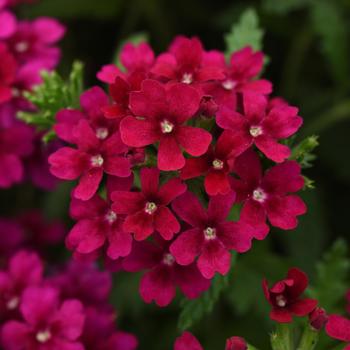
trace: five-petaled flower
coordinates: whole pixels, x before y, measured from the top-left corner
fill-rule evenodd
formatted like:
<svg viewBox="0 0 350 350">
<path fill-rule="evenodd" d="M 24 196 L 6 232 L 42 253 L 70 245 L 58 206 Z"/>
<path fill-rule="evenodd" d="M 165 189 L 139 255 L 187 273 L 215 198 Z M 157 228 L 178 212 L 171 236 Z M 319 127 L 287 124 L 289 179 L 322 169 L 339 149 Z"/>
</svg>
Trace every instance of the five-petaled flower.
<svg viewBox="0 0 350 350">
<path fill-rule="evenodd" d="M 207 150 L 212 138 L 211 134 L 207 131 L 203 129 L 186 125 L 184 124 L 198 111 L 200 102 L 200 97 L 196 90 L 191 87 L 181 83 L 172 85 L 168 88 L 154 80 L 145 80 L 142 85 L 142 90 L 139 92 L 132 92 L 130 95 L 130 108 L 136 117 L 132 116 L 128 116 L 122 120 L 120 126 L 121 138 L 126 145 L 134 147 L 142 147 L 153 144 L 159 141 L 158 156 L 158 169 L 168 171 L 181 169 L 185 164 L 185 159 L 182 152 L 182 148 L 188 153 L 193 156 L 202 156 Z"/>
<path fill-rule="evenodd" d="M 186 186 L 177 178 L 173 178 L 159 187 L 159 183 L 160 171 L 155 168 L 143 168 L 140 173 L 141 181 L 141 192 L 119 191 L 115 191 L 110 195 L 113 201 L 112 210 L 117 214 L 127 215 L 122 228 L 127 232 L 134 233 L 135 240 L 143 240 L 150 236 L 153 232 L 158 231 L 164 239 L 169 240 L 180 230 L 180 225 L 176 218 L 168 206 L 174 199 L 186 191 Z"/>
<path fill-rule="evenodd" d="M 270 318 L 275 321 L 281 323 L 288 323 L 292 322 L 294 316 L 305 316 L 311 313 L 317 305 L 317 300 L 307 298 L 303 299 L 301 297 L 308 285 L 308 278 L 306 274 L 297 268 L 291 268 L 288 272 L 287 277 L 284 279 L 275 283 L 271 288 L 268 287 L 268 283 L 266 279 L 263 280 L 263 288 L 266 299 L 272 307 L 270 314 Z"/>
</svg>

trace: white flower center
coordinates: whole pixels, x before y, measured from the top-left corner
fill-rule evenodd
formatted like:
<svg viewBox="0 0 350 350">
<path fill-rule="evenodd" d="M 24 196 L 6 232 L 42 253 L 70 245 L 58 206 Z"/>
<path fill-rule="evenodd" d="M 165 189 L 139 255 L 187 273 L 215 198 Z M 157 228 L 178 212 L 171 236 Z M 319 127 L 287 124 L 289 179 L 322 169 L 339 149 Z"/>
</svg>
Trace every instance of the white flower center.
<svg viewBox="0 0 350 350">
<path fill-rule="evenodd" d="M 252 137 L 256 137 L 260 136 L 263 132 L 262 128 L 259 126 L 252 126 L 249 131 Z"/>
<path fill-rule="evenodd" d="M 211 227 L 207 227 L 203 232 L 206 240 L 212 240 L 216 238 L 216 229 Z"/>
<path fill-rule="evenodd" d="M 51 334 L 50 331 L 46 330 L 45 331 L 41 331 L 36 334 L 36 340 L 40 343 L 45 343 L 51 338 Z"/>
<path fill-rule="evenodd" d="M 173 124 L 167 120 L 165 118 L 160 124 L 162 133 L 167 134 L 167 133 L 171 133 L 172 132 L 174 128 L 174 124 Z"/>
<path fill-rule="evenodd" d="M 279 307 L 283 307 L 282 308 L 286 306 L 287 302 L 286 298 L 282 295 L 278 295 L 276 298 L 276 303 Z"/>
<path fill-rule="evenodd" d="M 230 79 L 228 79 L 222 82 L 222 87 L 226 90 L 230 90 L 234 89 L 237 84 L 234 80 Z"/>
<path fill-rule="evenodd" d="M 184 83 L 187 84 L 191 84 L 193 81 L 193 75 L 190 73 L 184 73 L 181 80 L 183 84 Z"/>
<path fill-rule="evenodd" d="M 113 210 L 109 210 L 105 216 L 105 218 L 109 224 L 113 224 L 117 219 L 117 215 Z"/>
<path fill-rule="evenodd" d="M 214 161 L 212 163 L 213 168 L 217 170 L 219 170 L 223 169 L 224 165 L 223 161 L 222 161 L 218 159 L 214 159 Z"/>
<path fill-rule="evenodd" d="M 96 137 L 101 140 L 103 140 L 107 138 L 109 134 L 108 129 L 103 127 L 99 128 L 97 128 L 96 131 Z"/>
<path fill-rule="evenodd" d="M 169 253 L 165 253 L 167 254 L 164 254 L 163 258 L 163 262 L 165 265 L 172 266 L 174 264 L 175 260 L 175 258 Z"/>
<path fill-rule="evenodd" d="M 12 96 L 15 97 L 20 97 L 21 95 L 21 93 L 19 89 L 14 87 L 13 89 L 12 87 Z"/>
<path fill-rule="evenodd" d="M 257 201 L 262 203 L 263 202 L 265 201 L 267 196 L 265 192 L 260 188 L 258 188 L 253 191 L 253 199 Z"/>
<path fill-rule="evenodd" d="M 145 209 L 144 209 L 147 214 L 152 215 L 157 209 L 157 205 L 153 202 L 147 202 L 145 206 Z"/>
<path fill-rule="evenodd" d="M 95 167 L 101 167 L 103 165 L 104 161 L 103 157 L 100 155 L 94 155 L 96 156 L 92 156 L 90 160 L 92 166 Z"/>
<path fill-rule="evenodd" d="M 8 310 L 13 310 L 17 308 L 19 304 L 19 300 L 20 301 L 18 297 L 14 297 L 12 298 L 8 301 L 6 305 Z"/>
<path fill-rule="evenodd" d="M 29 43 L 25 41 L 22 41 L 17 43 L 16 42 L 15 49 L 18 53 L 23 53 L 28 50 L 29 46 Z"/>
</svg>

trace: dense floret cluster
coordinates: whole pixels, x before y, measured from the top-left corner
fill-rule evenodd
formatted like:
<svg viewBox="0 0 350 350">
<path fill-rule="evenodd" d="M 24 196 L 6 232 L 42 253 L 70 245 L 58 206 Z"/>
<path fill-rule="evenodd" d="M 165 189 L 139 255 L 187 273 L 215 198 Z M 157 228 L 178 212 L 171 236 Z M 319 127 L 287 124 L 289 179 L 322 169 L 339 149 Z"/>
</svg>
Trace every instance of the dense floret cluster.
<svg viewBox="0 0 350 350">
<path fill-rule="evenodd" d="M 47 156 L 58 147 L 56 142 L 49 145 L 44 145 L 41 140 L 41 134 L 35 131 L 35 129 L 20 121 L 16 117 L 17 111 L 32 111 L 35 107 L 27 101 L 23 94 L 37 84 L 41 83 L 41 70 L 53 70 L 60 60 L 60 49 L 55 45 L 63 36 L 65 32 L 64 26 L 53 18 L 43 17 L 30 21 L 17 19 L 11 7 L 25 1 L 0 0 L 0 135 L 0 188 L 8 188 L 25 180 L 31 180 L 34 185 L 46 189 L 51 189 L 57 181 L 48 171 Z"/>
</svg>

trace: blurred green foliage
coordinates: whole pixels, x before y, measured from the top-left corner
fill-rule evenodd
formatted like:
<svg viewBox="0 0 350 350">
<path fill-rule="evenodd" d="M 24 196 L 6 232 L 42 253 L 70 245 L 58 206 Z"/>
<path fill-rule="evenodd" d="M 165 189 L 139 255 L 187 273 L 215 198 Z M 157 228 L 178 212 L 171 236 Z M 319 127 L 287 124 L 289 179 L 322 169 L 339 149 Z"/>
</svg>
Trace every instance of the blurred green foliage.
<svg viewBox="0 0 350 350">
<path fill-rule="evenodd" d="M 157 52 L 164 50 L 176 34 L 199 35 L 208 49 L 235 50 L 247 44 L 262 50 L 270 59 L 263 75 L 274 83 L 274 95 L 283 97 L 300 109 L 300 114 L 304 119 L 304 127 L 299 138 L 294 140 L 293 158 L 303 163 L 305 175 L 313 180 L 314 189 L 304 191 L 302 195 L 308 206 L 308 214 L 301 218 L 299 227 L 292 232 L 273 230 L 264 242 L 255 241 L 252 251 L 239 256 L 229 279 L 217 278 L 211 290 L 197 301 L 176 302 L 166 310 L 141 302 L 138 292 L 139 275 L 116 274 L 112 301 L 118 310 L 118 321 L 125 329 L 137 333 L 143 349 L 163 350 L 171 349 L 174 338 L 180 333 L 177 327 L 178 317 L 182 311 L 180 328 L 190 328 L 208 349 L 224 349 L 224 339 L 232 335 L 241 335 L 261 349 L 268 349 L 268 333 L 273 329 L 268 317 L 268 306 L 261 291 L 261 281 L 265 275 L 271 282 L 283 277 L 290 266 L 299 266 L 309 272 L 313 287 L 311 291 L 321 299 L 322 305 L 338 312 L 342 307 L 342 295 L 349 284 L 348 246 L 350 232 L 348 227 L 350 188 L 350 164 L 349 160 L 350 140 L 350 0 L 238 0 L 234 1 L 180 0 L 173 2 L 162 0 L 59 0 L 41 0 L 35 5 L 25 6 L 19 11 L 22 17 L 32 18 L 41 15 L 54 16 L 64 21 L 69 30 L 62 46 L 64 52 L 60 69 L 62 76 L 68 76 L 73 60 L 78 59 L 85 63 L 86 86 L 97 84 L 96 73 L 102 65 L 116 61 L 115 54 L 126 39 L 134 36 L 138 40 L 146 35 Z M 61 188 L 47 197 L 26 185 L 21 188 L 1 192 L 1 213 L 14 214 L 6 203 L 13 202 L 19 211 L 33 202 L 51 215 L 67 220 L 68 188 Z M 41 115 L 51 121 L 53 109 Z M 332 242 L 342 236 L 346 241 L 339 241 L 329 250 Z M 319 135 L 318 139 L 310 135 Z M 323 255 L 323 261 L 317 265 Z"/>
</svg>

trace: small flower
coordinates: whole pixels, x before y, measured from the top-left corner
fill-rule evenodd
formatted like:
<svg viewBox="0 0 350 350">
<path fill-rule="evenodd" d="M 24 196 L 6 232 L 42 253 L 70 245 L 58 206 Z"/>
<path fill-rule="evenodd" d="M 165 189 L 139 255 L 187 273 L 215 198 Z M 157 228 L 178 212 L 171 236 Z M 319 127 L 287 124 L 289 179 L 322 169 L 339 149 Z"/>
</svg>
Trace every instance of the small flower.
<svg viewBox="0 0 350 350">
<path fill-rule="evenodd" d="M 191 299 L 196 298 L 204 291 L 208 289 L 210 285 L 210 281 L 204 278 L 198 270 L 197 266 L 193 264 L 186 266 L 182 266 L 178 264 L 173 256 L 169 251 L 170 242 L 159 238 L 156 245 L 148 241 L 140 242 L 135 242 L 131 254 L 123 260 L 123 268 L 128 271 L 134 272 L 146 269 L 148 271 L 143 275 L 140 285 L 140 293 L 144 301 L 148 303 L 155 301 L 157 305 L 163 307 L 167 305 L 174 299 L 177 285 L 186 297 Z"/>
<path fill-rule="evenodd" d="M 130 96 L 130 108 L 136 117 L 129 116 L 123 119 L 120 125 L 120 130 L 122 139 L 125 144 L 132 147 L 142 147 L 153 144 L 159 141 L 158 156 L 158 169 L 167 171 L 181 169 L 185 164 L 185 159 L 182 153 L 182 148 L 192 156 L 202 156 L 207 150 L 212 138 L 211 134 L 203 129 L 184 125 L 186 121 L 193 117 L 199 108 L 200 98 L 196 90 L 184 84 L 174 84 L 167 89 L 159 82 L 152 80 L 144 80 L 141 92 L 132 92 Z"/>
<path fill-rule="evenodd" d="M 70 209 L 71 218 L 78 220 L 69 233 L 66 239 L 66 244 L 68 248 L 74 250 L 76 253 L 86 255 L 96 252 L 105 245 L 107 248 L 106 253 L 109 258 L 114 260 L 128 255 L 131 251 L 132 239 L 132 235 L 123 229 L 124 217 L 115 212 L 112 206 L 109 195 L 111 192 L 111 186 L 108 192 L 108 199 L 104 200 L 99 195 L 95 194 L 91 199 L 84 201 L 74 198 L 72 198 Z M 123 180 L 122 178 L 118 180 L 120 184 L 117 188 L 129 189 L 132 184 L 132 179 L 126 178 Z M 113 189 L 117 189 L 114 185 Z"/>
<path fill-rule="evenodd" d="M 65 147 L 61 148 L 49 157 L 50 170 L 52 174 L 59 178 L 67 180 L 73 180 L 80 177 L 79 183 L 73 193 L 75 198 L 83 200 L 88 200 L 92 198 L 98 189 L 104 173 L 114 176 L 121 177 L 128 177 L 131 173 L 130 167 L 131 167 L 130 161 L 125 155 L 128 149 L 122 142 L 120 138 L 119 132 L 115 132 L 107 138 L 100 139 L 87 120 L 81 119 L 76 127 L 74 131 L 74 137 L 76 140 L 77 148 Z"/>
<path fill-rule="evenodd" d="M 348 343 L 344 350 L 350 350 L 350 320 L 347 319 L 339 315 L 332 314 L 334 315 L 329 315 L 328 321 L 325 328 L 327 334 L 332 338 Z"/>
<path fill-rule="evenodd" d="M 180 265 L 188 265 L 193 263 L 198 255 L 197 265 L 204 278 L 211 279 L 217 271 L 223 275 L 227 274 L 231 265 L 231 257 L 230 250 L 235 250 L 239 252 L 244 252 L 250 249 L 251 243 L 251 236 L 246 235 L 239 222 L 227 221 L 226 219 L 233 204 L 236 196 L 231 192 L 225 195 L 218 195 L 210 198 L 208 209 L 204 209 L 196 196 L 192 192 L 187 192 L 173 202 L 173 209 L 179 217 L 192 227 L 180 233 L 170 247 L 170 251 Z"/>
<path fill-rule="evenodd" d="M 240 179 L 232 178 L 231 181 L 232 188 L 237 192 L 237 202 L 243 202 L 243 207 L 241 213 L 241 219 L 255 227 L 261 226 L 255 238 L 260 239 L 264 239 L 269 230 L 265 223 L 267 217 L 272 225 L 285 230 L 293 229 L 298 225 L 297 216 L 304 214 L 306 211 L 306 206 L 299 196 L 289 194 L 299 191 L 304 186 L 304 180 L 300 173 L 301 169 L 299 164 L 294 161 L 287 161 L 271 168 L 263 175 L 260 161 L 258 156 L 253 150 L 248 150 L 236 159 L 234 167 L 234 171 Z"/>
<path fill-rule="evenodd" d="M 279 140 L 288 138 L 296 132 L 302 124 L 302 118 L 297 114 L 299 109 L 286 105 L 277 105 L 268 111 L 268 102 L 265 96 L 261 95 L 245 93 L 243 96 L 243 112 L 240 113 L 226 107 L 221 108 L 218 113 L 216 120 L 218 125 L 224 129 L 230 130 L 236 133 L 241 139 L 242 145 L 247 149 L 253 144 L 270 159 L 278 163 L 282 162 L 289 157 L 291 152 L 288 146 L 278 143 Z"/>
<path fill-rule="evenodd" d="M 190 332 L 186 331 L 181 336 L 176 339 L 174 346 L 174 350 L 203 350 L 203 348 L 197 339 Z"/>
<path fill-rule="evenodd" d="M 2 338 L 4 350 L 38 349 L 44 346 L 46 350 L 65 349 L 84 350 L 83 346 L 78 340 L 82 332 L 85 317 L 83 311 L 82 304 L 77 300 L 66 300 L 60 305 L 58 290 L 48 287 L 30 287 L 25 290 L 20 307 L 23 321 L 9 321 L 5 323 L 2 329 Z"/>
<path fill-rule="evenodd" d="M 229 180 L 229 174 L 232 170 L 235 156 L 239 150 L 240 145 L 236 141 L 231 132 L 225 130 L 218 139 L 215 147 L 210 147 L 206 154 L 200 157 L 186 159 L 186 164 L 181 170 L 180 177 L 185 180 L 200 176 L 205 174 L 205 181 L 204 183 L 205 189 L 208 195 L 213 196 L 219 194 L 226 194 L 231 191 L 231 186 Z"/>
<path fill-rule="evenodd" d="M 134 233 L 136 240 L 143 240 L 150 236 L 154 231 L 158 231 L 164 239 L 169 240 L 180 230 L 180 226 L 176 218 L 167 206 L 177 197 L 186 191 L 186 187 L 179 178 L 174 178 L 159 187 L 159 179 L 160 173 L 158 169 L 154 168 L 143 168 L 141 171 L 141 192 L 116 191 L 112 193 L 111 197 L 113 201 L 112 209 L 118 214 L 127 215 L 123 227 L 126 232 Z"/>
<path fill-rule="evenodd" d="M 317 300 L 305 298 L 301 300 L 301 296 L 307 287 L 308 283 L 308 278 L 306 274 L 297 268 L 291 268 L 288 272 L 286 279 L 280 281 L 274 284 L 273 287 L 269 288 L 266 279 L 263 280 L 263 288 L 266 299 L 272 307 L 270 314 L 270 318 L 275 321 L 281 323 L 289 323 L 293 321 L 292 316 L 305 316 L 312 312 L 317 305 Z"/>
<path fill-rule="evenodd" d="M 221 67 L 216 67 L 205 65 L 203 61 L 204 50 L 203 49 L 202 44 L 198 38 L 187 38 L 182 36 L 178 36 L 174 40 L 169 49 L 169 52 L 159 55 L 154 66 L 151 70 L 152 73 L 159 77 L 173 81 L 177 81 L 189 85 L 224 78 L 224 75 Z"/>
</svg>

